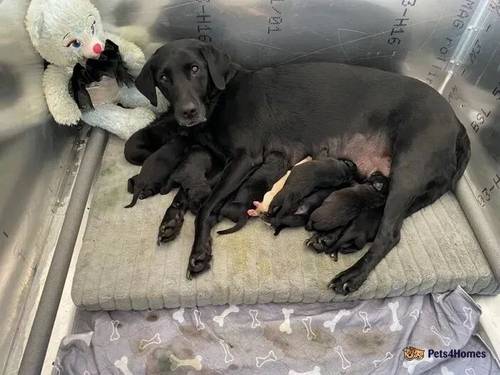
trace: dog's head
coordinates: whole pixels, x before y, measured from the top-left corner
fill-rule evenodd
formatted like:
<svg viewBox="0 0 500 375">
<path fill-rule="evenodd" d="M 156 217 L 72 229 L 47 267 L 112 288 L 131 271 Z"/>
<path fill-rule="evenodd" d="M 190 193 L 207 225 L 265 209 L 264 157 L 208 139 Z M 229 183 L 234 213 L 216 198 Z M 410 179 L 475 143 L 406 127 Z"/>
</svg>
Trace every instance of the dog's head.
<svg viewBox="0 0 500 375">
<path fill-rule="evenodd" d="M 215 90 L 224 90 L 226 85 L 236 72 L 235 66 L 227 55 L 211 45 L 194 39 L 185 39 L 172 42 L 158 49 L 145 65 L 136 80 L 136 86 L 150 101 L 153 105 L 157 106 L 156 86 L 170 103 L 174 111 L 175 118 L 180 125 L 188 127 L 197 125 L 206 121 L 208 100 Z"/>
</svg>

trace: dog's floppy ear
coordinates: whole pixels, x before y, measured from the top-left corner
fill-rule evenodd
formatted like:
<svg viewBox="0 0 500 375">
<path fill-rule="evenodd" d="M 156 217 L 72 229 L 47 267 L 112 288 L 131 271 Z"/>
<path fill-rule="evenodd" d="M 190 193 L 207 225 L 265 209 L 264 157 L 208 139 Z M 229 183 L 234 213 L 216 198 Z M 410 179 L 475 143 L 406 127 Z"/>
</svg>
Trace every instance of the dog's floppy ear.
<svg viewBox="0 0 500 375">
<path fill-rule="evenodd" d="M 210 44 L 204 43 L 200 51 L 207 63 L 210 76 L 215 86 L 219 90 L 225 90 L 226 85 L 235 74 L 235 70 L 231 60 L 228 55 L 222 52 Z"/>
<path fill-rule="evenodd" d="M 135 84 L 138 90 L 150 101 L 153 106 L 157 106 L 156 81 L 154 74 L 155 74 L 153 64 L 154 54 L 146 63 L 143 67 L 140 73 L 135 80 Z"/>
</svg>

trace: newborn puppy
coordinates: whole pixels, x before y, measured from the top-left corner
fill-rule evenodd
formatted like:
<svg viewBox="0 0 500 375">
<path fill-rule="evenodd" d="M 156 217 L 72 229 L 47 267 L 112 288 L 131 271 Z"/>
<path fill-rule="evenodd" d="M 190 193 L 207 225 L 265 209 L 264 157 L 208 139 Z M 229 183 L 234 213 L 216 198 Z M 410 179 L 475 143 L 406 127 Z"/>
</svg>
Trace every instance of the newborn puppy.
<svg viewBox="0 0 500 375">
<path fill-rule="evenodd" d="M 388 190 L 389 180 L 378 171 L 369 176 L 365 183 L 355 185 L 350 187 L 335 191 L 327 197 L 321 206 L 312 213 L 307 224 L 306 229 L 319 231 L 321 232 L 332 231 L 339 227 L 345 226 L 360 214 L 363 210 L 384 206 Z"/>
<path fill-rule="evenodd" d="M 215 172 L 220 170 L 219 166 L 210 152 L 206 149 L 196 145 L 191 147 L 184 161 L 181 163 L 170 177 L 168 181 L 160 190 L 160 194 L 166 194 L 170 192 L 172 188 L 178 186 L 183 189 L 187 197 L 188 203 L 188 209 L 195 214 L 196 214 L 204 201 L 210 194 L 212 190 L 211 182 L 209 180 Z"/>
<path fill-rule="evenodd" d="M 295 164 L 293 168 L 289 170 L 277 181 L 273 184 L 271 190 L 264 194 L 262 201 L 254 201 L 253 204 L 256 207 L 253 209 L 248 209 L 248 216 L 260 216 L 265 214 L 268 212 L 270 204 L 274 198 L 283 188 L 293 169 L 299 165 L 310 161 L 313 159 L 309 156 Z"/>
<path fill-rule="evenodd" d="M 364 210 L 350 223 L 345 227 L 339 227 L 329 232 L 320 232 L 313 235 L 310 239 L 306 240 L 306 245 L 312 248 L 319 253 L 325 253 L 330 255 L 334 261 L 337 261 L 338 253 L 351 253 L 361 249 L 369 242 L 373 241 L 377 232 L 383 213 L 383 207 L 378 207 Z"/>
<path fill-rule="evenodd" d="M 309 219 L 310 214 L 323 203 L 324 200 L 331 194 L 332 190 L 330 189 L 321 189 L 311 194 L 302 200 L 299 207 L 294 213 L 280 217 L 266 217 L 263 219 L 270 223 L 275 230 L 274 235 L 278 235 L 281 231 L 283 229 L 287 227 L 296 227 L 305 226 Z"/>
<path fill-rule="evenodd" d="M 303 199 L 313 193 L 321 189 L 328 189 L 335 190 L 351 184 L 354 179 L 358 177 L 358 173 L 356 164 L 349 160 L 344 159 L 326 158 L 327 159 L 313 160 L 300 165 L 298 164 L 291 170 L 290 175 L 283 187 L 272 200 L 269 206 L 268 212 L 268 216 L 279 218 L 292 215 L 296 212 Z"/>
<path fill-rule="evenodd" d="M 176 155 L 183 155 L 186 151 L 186 143 L 178 142 L 175 138 L 171 141 L 167 142 L 155 152 L 146 158 L 139 174 L 132 177 L 128 180 L 128 192 L 133 194 L 132 201 L 125 208 L 133 207 L 137 202 L 138 199 L 143 199 L 156 194 L 167 184 L 172 168 L 177 168 L 177 160 L 172 166 L 172 152 Z"/>
<path fill-rule="evenodd" d="M 197 214 L 204 201 L 210 194 L 219 177 L 222 166 L 219 160 L 210 153 L 210 151 L 200 146 L 192 146 L 188 152 L 187 156 L 177 168 L 171 176 L 166 184 L 161 188 L 160 194 L 168 194 L 173 187 L 180 187 L 172 203 L 166 211 L 159 228 L 158 237 L 157 241 L 158 245 L 171 241 L 177 237 L 181 230 L 184 220 L 185 215 L 188 210 L 195 214 Z"/>
<path fill-rule="evenodd" d="M 216 232 L 222 234 L 234 233 L 240 229 L 247 223 L 250 216 L 248 212 L 254 202 L 263 197 L 266 192 L 272 187 L 273 183 L 285 174 L 289 166 L 283 154 L 274 152 L 266 156 L 263 163 L 244 183 L 239 189 L 234 197 L 224 204 L 220 212 L 220 216 L 227 218 L 236 223 L 233 227 Z"/>
</svg>

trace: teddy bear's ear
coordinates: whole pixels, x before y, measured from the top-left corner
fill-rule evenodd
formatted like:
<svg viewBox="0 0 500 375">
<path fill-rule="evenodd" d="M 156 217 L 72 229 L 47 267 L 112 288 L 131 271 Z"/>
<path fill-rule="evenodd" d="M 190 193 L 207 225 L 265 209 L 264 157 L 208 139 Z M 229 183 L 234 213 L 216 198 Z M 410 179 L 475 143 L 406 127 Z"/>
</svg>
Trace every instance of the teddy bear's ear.
<svg viewBox="0 0 500 375">
<path fill-rule="evenodd" d="M 42 10 L 35 3 L 31 4 L 26 17 L 26 27 L 34 45 L 37 46 L 39 45 L 39 41 L 41 40 L 44 26 L 44 15 Z"/>
<path fill-rule="evenodd" d="M 136 88 L 150 101 L 153 106 L 157 106 L 156 81 L 154 77 L 154 74 L 152 62 L 153 56 L 143 67 L 140 73 L 137 77 L 135 81 Z"/>
</svg>

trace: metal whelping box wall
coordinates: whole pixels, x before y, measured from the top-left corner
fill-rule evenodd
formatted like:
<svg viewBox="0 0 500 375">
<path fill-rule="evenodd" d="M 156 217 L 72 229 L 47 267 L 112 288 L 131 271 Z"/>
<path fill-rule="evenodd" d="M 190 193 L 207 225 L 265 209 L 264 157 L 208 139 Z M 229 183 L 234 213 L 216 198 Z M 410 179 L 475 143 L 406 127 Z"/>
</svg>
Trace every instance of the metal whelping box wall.
<svg viewBox="0 0 500 375">
<path fill-rule="evenodd" d="M 104 19 L 121 33 L 143 35 L 143 46 L 149 54 L 158 46 L 169 40 L 190 37 L 213 43 L 224 48 L 236 61 L 249 68 L 279 63 L 309 61 L 331 61 L 367 65 L 400 72 L 426 82 L 447 97 L 460 120 L 466 127 L 472 142 L 473 154 L 466 175 L 466 186 L 459 198 L 469 197 L 465 209 L 471 221 L 481 223 L 472 227 L 489 233 L 486 237 L 491 247 L 499 248 L 500 213 L 500 125 L 497 118 L 500 99 L 500 53 L 498 49 L 500 38 L 500 0 L 310 0 L 210 0 L 180 1 L 102 0 L 97 2 Z"/>
<path fill-rule="evenodd" d="M 500 82 L 498 42 L 500 38 L 500 0 L 232 0 L 94 0 L 105 22 L 110 29 L 138 43 L 149 54 L 158 46 L 171 39 L 190 37 L 213 43 L 224 48 L 240 63 L 249 68 L 294 61 L 335 61 L 367 65 L 400 72 L 423 80 L 442 93 L 451 103 L 461 121 L 466 127 L 472 141 L 473 155 L 463 183 L 461 198 L 477 236 L 482 230 L 494 234 L 486 237 L 492 248 L 499 249 L 500 207 L 500 128 L 497 117 L 500 100 Z M 9 346 L 21 317 L 20 312 L 27 297 L 47 230 L 39 224 L 47 223 L 57 209 L 59 187 L 71 155 L 67 150 L 76 134 L 50 123 L 41 88 L 42 61 L 32 48 L 23 22 L 28 0 L 0 0 L 0 175 L 2 194 L 0 201 L 0 277 L 2 288 L 2 347 Z M 0 354 L 0 369 L 4 364 L 8 351 Z"/>
</svg>

